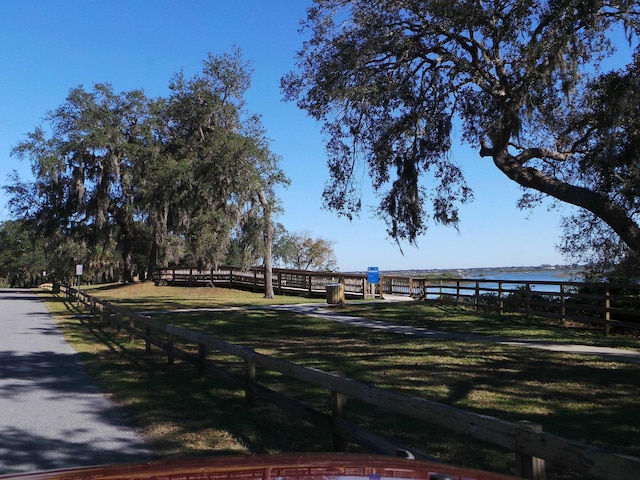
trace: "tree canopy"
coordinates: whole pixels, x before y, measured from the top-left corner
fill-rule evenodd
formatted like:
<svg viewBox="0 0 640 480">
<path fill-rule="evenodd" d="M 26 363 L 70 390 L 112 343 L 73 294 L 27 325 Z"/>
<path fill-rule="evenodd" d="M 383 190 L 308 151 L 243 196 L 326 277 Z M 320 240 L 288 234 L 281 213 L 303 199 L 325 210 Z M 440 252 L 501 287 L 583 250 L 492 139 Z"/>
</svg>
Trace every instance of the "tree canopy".
<svg viewBox="0 0 640 480">
<path fill-rule="evenodd" d="M 72 89 L 64 103 L 46 116 L 47 126 L 37 128 L 13 149 L 13 154 L 31 162 L 34 180 L 23 180 L 16 173 L 6 187 L 14 216 L 34 226 L 45 239 L 47 252 L 54 253 L 73 242 L 79 248 L 70 248 L 63 262 L 68 272 L 76 263 L 84 263 L 95 277 L 131 279 L 133 275 L 156 266 L 182 262 L 200 266 L 218 266 L 226 257 L 232 233 L 257 223 L 267 236 L 252 238 L 257 244 L 266 240 L 277 205 L 276 187 L 289 182 L 279 167 L 279 158 L 269 150 L 269 143 L 259 117 L 244 110 L 244 95 L 250 83 L 251 70 L 237 49 L 230 53 L 205 58 L 201 72 L 189 79 L 181 72 L 170 81 L 168 98 L 148 99 L 142 90 L 115 93 L 110 84 L 97 84 L 89 91 L 81 86 Z"/>
<path fill-rule="evenodd" d="M 638 117 L 637 58 L 626 58 L 627 67 L 617 72 L 607 71 L 607 60 L 616 52 L 616 42 L 636 40 L 640 10 L 634 0 L 578 0 L 548 1 L 520 0 L 397 0 L 315 0 L 302 27 L 311 35 L 297 54 L 297 69 L 282 79 L 283 95 L 321 122 L 326 133 L 330 180 L 324 192 L 326 205 L 347 217 L 360 210 L 359 167 L 364 164 L 381 199 L 380 209 L 393 239 L 413 241 L 426 231 L 429 221 L 451 225 L 458 224 L 460 203 L 468 201 L 472 194 L 459 165 L 451 158 L 452 145 L 459 139 L 477 149 L 481 157 L 491 159 L 494 166 L 526 190 L 520 206 L 532 206 L 544 195 L 576 206 L 603 229 L 610 231 L 625 254 L 640 255 L 640 230 L 637 213 L 638 162 L 635 127 Z"/>
<path fill-rule="evenodd" d="M 29 287 L 34 286 L 43 281 L 45 276 L 49 273 L 46 269 L 53 268 L 43 249 L 44 242 L 42 236 L 38 234 L 35 228 L 26 222 L 17 220 L 8 220 L 0 224 L 0 285 L 15 287 Z"/>
<path fill-rule="evenodd" d="M 299 270 L 307 270 L 332 271 L 336 269 L 336 260 L 333 248 L 333 242 L 324 238 L 313 238 L 310 232 L 305 231 L 299 232 L 289 232 L 283 229 L 278 236 L 274 249 L 274 259 L 285 268 L 291 268 Z"/>
</svg>

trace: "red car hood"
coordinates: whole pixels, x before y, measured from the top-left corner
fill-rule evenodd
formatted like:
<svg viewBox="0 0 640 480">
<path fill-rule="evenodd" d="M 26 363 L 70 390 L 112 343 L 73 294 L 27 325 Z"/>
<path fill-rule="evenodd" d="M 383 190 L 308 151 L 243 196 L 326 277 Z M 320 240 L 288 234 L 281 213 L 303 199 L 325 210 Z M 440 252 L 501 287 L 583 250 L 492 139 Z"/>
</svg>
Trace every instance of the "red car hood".
<svg viewBox="0 0 640 480">
<path fill-rule="evenodd" d="M 515 480 L 513 477 L 439 463 L 380 456 L 327 454 L 305 454 L 303 455 L 260 455 L 237 457 L 220 457 L 157 461 L 144 463 L 87 467 L 5 475 L 0 476 L 1 480 L 122 480 L 126 479 L 155 480 L 398 480 L 409 479 L 432 480 Z"/>
</svg>

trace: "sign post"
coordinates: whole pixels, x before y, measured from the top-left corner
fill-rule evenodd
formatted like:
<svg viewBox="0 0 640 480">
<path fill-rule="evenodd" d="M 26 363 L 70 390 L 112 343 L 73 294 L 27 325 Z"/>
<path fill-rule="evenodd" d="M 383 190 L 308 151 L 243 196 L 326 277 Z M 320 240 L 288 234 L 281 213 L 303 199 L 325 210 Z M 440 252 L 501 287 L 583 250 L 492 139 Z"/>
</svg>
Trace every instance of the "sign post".
<svg viewBox="0 0 640 480">
<path fill-rule="evenodd" d="M 77 301 L 78 307 L 80 304 L 80 288 L 81 278 L 83 274 L 83 265 L 81 264 L 77 264 L 76 266 L 77 286 Z"/>
<path fill-rule="evenodd" d="M 380 283 L 379 282 L 379 268 L 377 267 L 368 267 L 367 272 L 367 281 L 370 286 L 371 284 L 371 293 L 374 299 L 375 297 L 375 285 Z"/>
</svg>

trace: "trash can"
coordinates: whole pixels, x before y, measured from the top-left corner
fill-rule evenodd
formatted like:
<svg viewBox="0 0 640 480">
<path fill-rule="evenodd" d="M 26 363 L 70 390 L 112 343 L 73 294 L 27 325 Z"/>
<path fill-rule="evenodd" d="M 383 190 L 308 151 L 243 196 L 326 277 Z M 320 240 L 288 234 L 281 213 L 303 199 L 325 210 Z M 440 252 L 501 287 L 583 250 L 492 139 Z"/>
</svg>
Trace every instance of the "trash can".
<svg viewBox="0 0 640 480">
<path fill-rule="evenodd" d="M 338 283 L 336 284 L 328 284 L 326 288 L 327 300 L 327 304 L 336 304 L 340 305 L 344 304 L 345 299 L 344 288 L 343 283 Z"/>
</svg>

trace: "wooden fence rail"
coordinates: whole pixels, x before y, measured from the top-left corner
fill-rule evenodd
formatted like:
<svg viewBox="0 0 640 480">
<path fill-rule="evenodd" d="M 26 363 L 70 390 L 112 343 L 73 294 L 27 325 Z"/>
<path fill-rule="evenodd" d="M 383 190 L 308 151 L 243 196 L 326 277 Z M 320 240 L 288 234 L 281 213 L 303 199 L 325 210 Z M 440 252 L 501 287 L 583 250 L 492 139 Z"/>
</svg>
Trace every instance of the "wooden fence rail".
<svg viewBox="0 0 640 480">
<path fill-rule="evenodd" d="M 368 283 L 366 274 L 351 274 L 282 269 L 273 269 L 273 283 L 275 294 L 281 294 L 302 295 L 312 297 L 322 297 L 326 295 L 327 285 L 339 283 L 344 284 L 345 296 L 352 298 L 368 298 L 379 293 L 379 287 L 373 287 Z M 187 267 L 172 267 L 155 269 L 152 280 L 159 284 L 187 286 L 199 286 L 210 285 L 223 286 L 259 292 L 263 292 L 265 287 L 265 277 L 263 268 L 254 267 L 247 271 L 232 267 L 222 267 L 206 270 Z"/>
<path fill-rule="evenodd" d="M 348 398 L 356 399 L 379 408 L 443 427 L 452 431 L 507 448 L 516 454 L 516 472 L 525 478 L 540 480 L 545 478 L 544 462 L 548 461 L 600 479 L 637 480 L 640 476 L 640 459 L 616 454 L 543 432 L 541 426 L 525 422 L 517 423 L 504 421 L 497 418 L 466 411 L 432 401 L 387 390 L 333 373 L 306 367 L 259 353 L 249 348 L 229 343 L 204 334 L 142 316 L 91 296 L 77 288 L 65 287 L 67 294 L 76 298 L 79 303 L 91 309 L 94 317 L 127 331 L 131 338 L 138 337 L 145 341 L 147 351 L 152 345 L 166 351 L 168 364 L 179 358 L 196 365 L 201 375 L 212 375 L 245 389 L 245 398 L 250 402 L 260 398 L 326 427 L 332 432 L 335 447 L 343 449 L 347 442 L 355 442 L 377 453 L 394 454 L 399 450 L 410 450 L 389 439 L 383 438 L 345 420 L 345 405 Z M 298 401 L 291 399 L 256 382 L 256 367 L 284 375 L 312 385 L 324 388 L 332 394 L 332 415 L 324 414 Z M 217 365 L 206 357 L 213 349 L 241 359 L 244 363 L 243 376 L 238 376 Z M 197 346 L 197 354 L 180 349 L 174 343 L 178 339 L 182 342 L 190 342 Z M 417 458 L 433 458 L 422 452 L 410 451 Z"/>
<path fill-rule="evenodd" d="M 463 279 L 457 278 L 436 280 L 395 277 L 385 277 L 381 280 L 383 293 L 404 294 L 419 298 L 467 305 L 477 310 L 487 310 L 499 313 L 515 312 L 555 319 L 564 325 L 573 322 L 599 325 L 607 336 L 613 327 L 632 329 L 640 329 L 640 285 L 633 284 L 621 285 L 605 283 L 537 281 L 527 280 L 517 281 L 511 280 Z"/>
<path fill-rule="evenodd" d="M 388 295 L 405 296 L 427 300 L 446 301 L 469 306 L 475 309 L 491 310 L 499 313 L 516 312 L 556 319 L 565 326 L 572 322 L 599 325 L 607 336 L 613 327 L 632 329 L 640 329 L 640 285 L 620 285 L 601 283 L 546 281 L 469 279 L 455 278 L 434 280 L 430 279 L 390 275 L 380 276 L 378 285 L 368 284 L 367 274 L 357 274 L 273 269 L 275 293 L 321 297 L 327 295 L 327 285 L 342 283 L 346 298 L 368 298 Z M 201 270 L 194 268 L 171 267 L 154 271 L 154 282 L 172 285 L 217 285 L 255 291 L 264 291 L 265 282 L 264 269 L 255 267 L 246 272 L 232 267 L 221 267 L 216 270 Z"/>
</svg>

